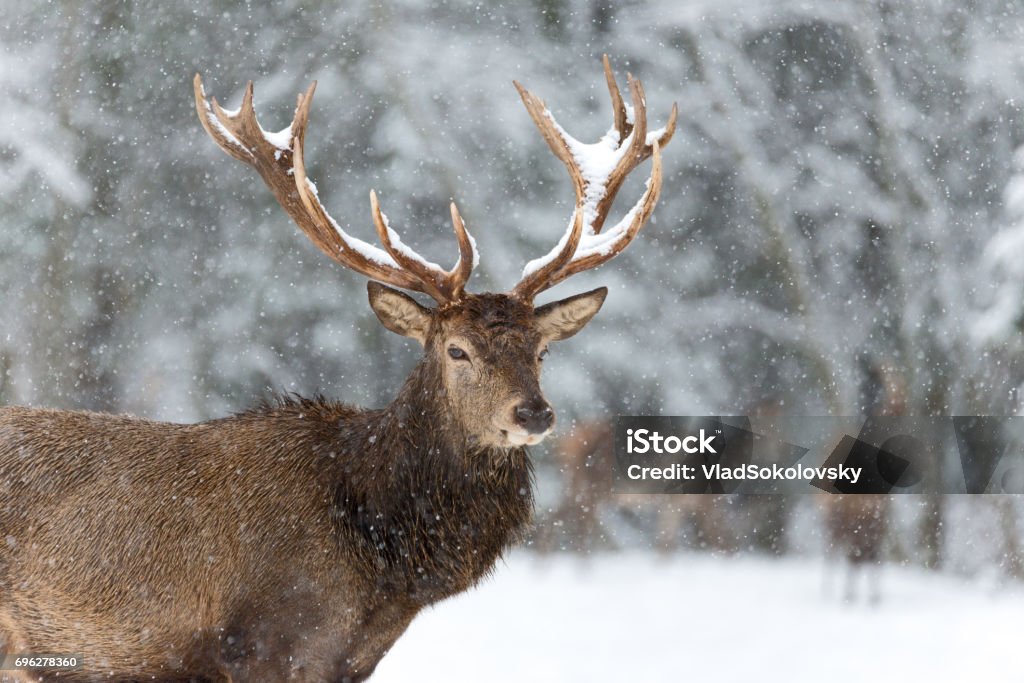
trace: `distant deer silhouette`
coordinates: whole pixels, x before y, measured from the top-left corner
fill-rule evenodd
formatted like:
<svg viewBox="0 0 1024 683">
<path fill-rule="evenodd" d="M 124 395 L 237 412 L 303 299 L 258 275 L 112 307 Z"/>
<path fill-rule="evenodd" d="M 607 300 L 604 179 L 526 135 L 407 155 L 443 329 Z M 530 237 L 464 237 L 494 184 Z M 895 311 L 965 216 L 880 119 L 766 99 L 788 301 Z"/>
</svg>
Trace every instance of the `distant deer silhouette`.
<svg viewBox="0 0 1024 683">
<path fill-rule="evenodd" d="M 848 601 L 856 600 L 858 577 L 863 576 L 866 583 L 867 599 L 872 602 L 879 602 L 882 596 L 879 565 L 882 561 L 889 525 L 891 501 L 889 495 L 873 494 L 819 496 L 829 554 L 837 554 L 845 563 L 843 596 Z M 867 404 L 870 411 L 880 416 L 900 416 L 906 413 L 906 388 L 902 375 L 895 366 L 886 363 L 867 366 Z"/>
</svg>

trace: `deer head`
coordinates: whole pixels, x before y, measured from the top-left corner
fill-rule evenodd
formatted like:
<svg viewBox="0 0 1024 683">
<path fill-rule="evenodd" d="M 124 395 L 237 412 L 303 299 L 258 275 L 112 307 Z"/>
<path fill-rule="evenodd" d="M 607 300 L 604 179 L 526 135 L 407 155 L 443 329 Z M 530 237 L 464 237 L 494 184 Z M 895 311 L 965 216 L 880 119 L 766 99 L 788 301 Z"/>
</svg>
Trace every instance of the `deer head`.
<svg viewBox="0 0 1024 683">
<path fill-rule="evenodd" d="M 673 136 L 677 112 L 675 104 L 665 127 L 648 133 L 644 94 L 640 82 L 628 76 L 632 107 L 626 107 L 605 56 L 604 69 L 614 111 L 613 128 L 595 144 L 585 144 L 573 138 L 558 125 L 541 100 L 515 82 L 526 108 L 555 155 L 567 166 L 576 194 L 576 205 L 566 233 L 548 254 L 527 264 L 520 282 L 507 293 L 470 294 L 464 288 L 478 259 L 477 248 L 454 203 L 449 207 L 460 256 L 451 271 L 427 261 L 402 242 L 381 210 L 376 195 L 370 191 L 371 217 L 383 249 L 349 235 L 332 219 L 318 199 L 316 186 L 306 175 L 303 155 L 305 135 L 315 82 L 299 97 L 291 126 L 275 134 L 262 130 L 253 107 L 253 85 L 248 83 L 240 109 L 228 112 L 206 96 L 198 73 L 194 81 L 197 110 L 203 127 L 227 154 L 256 168 L 282 207 L 320 250 L 337 262 L 369 277 L 369 303 L 386 329 L 419 341 L 425 348 L 423 363 L 438 379 L 449 410 L 468 439 L 486 447 L 507 448 L 539 443 L 554 426 L 554 412 L 539 388 L 540 368 L 549 344 L 575 335 L 599 310 L 608 291 L 604 287 L 537 307 L 533 303 L 539 293 L 572 275 L 609 261 L 632 241 L 649 218 L 658 199 L 662 180 L 660 150 Z M 617 224 L 602 232 L 609 209 L 627 174 L 649 157 L 653 157 L 651 173 L 642 196 Z M 426 294 L 438 304 L 434 307 L 424 306 L 398 289 Z"/>
</svg>

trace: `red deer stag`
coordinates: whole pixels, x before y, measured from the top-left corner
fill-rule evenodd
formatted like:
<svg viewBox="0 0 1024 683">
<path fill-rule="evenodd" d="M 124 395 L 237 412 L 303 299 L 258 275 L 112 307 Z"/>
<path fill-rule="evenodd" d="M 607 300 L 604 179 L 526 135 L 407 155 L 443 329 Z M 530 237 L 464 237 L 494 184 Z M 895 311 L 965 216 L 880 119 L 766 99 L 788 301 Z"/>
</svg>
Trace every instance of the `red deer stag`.
<svg viewBox="0 0 1024 683">
<path fill-rule="evenodd" d="M 614 128 L 596 144 L 586 146 L 569 136 L 551 117 L 541 100 L 515 84 L 545 141 L 569 170 L 577 196 L 572 221 L 551 253 L 527 265 L 522 279 L 509 293 L 471 294 L 464 289 L 478 254 L 454 205 L 450 206 L 460 257 L 450 272 L 426 261 L 399 240 L 371 193 L 372 218 L 383 250 L 346 234 L 323 208 L 304 166 L 305 133 L 315 84 L 299 97 L 292 125 L 279 133 L 266 133 L 257 122 L 250 82 L 238 111 L 227 111 L 206 97 L 198 74 L 193 85 L 202 127 L 227 154 L 254 167 L 292 220 L 329 258 L 370 278 L 369 303 L 385 328 L 421 342 L 423 357 L 390 406 L 365 410 L 326 400 L 285 400 L 224 419 L 191 425 L 164 424 L 125 416 L 15 408 L 0 409 L 0 649 L 9 653 L 77 653 L 85 667 L 58 676 L 68 681 L 363 681 L 422 608 L 475 585 L 524 531 L 532 515 L 531 466 L 526 449 L 550 433 L 555 415 L 539 389 L 539 373 L 549 343 L 573 336 L 597 313 L 607 293 L 604 287 L 535 308 L 536 295 L 577 272 L 599 266 L 627 247 L 651 215 L 661 188 L 660 148 L 673 136 L 676 108 L 664 128 L 648 132 L 643 87 L 630 77 L 631 108 L 624 103 L 605 58 L 605 71 L 614 109 Z M 620 221 L 602 232 L 612 201 L 628 173 L 649 157 L 654 165 L 642 196 Z M 438 304 L 429 308 L 385 284 L 428 295 Z M 36 680 L 58 679 L 55 671 L 33 670 Z"/>
</svg>

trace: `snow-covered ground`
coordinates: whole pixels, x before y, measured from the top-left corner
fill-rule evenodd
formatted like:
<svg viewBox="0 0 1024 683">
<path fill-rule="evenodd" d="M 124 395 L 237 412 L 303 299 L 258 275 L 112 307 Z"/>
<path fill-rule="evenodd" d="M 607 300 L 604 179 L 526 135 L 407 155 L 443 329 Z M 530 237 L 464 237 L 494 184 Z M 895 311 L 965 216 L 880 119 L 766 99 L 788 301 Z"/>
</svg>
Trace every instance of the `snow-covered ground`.
<svg viewBox="0 0 1024 683">
<path fill-rule="evenodd" d="M 1019 586 L 972 582 L 916 570 L 886 568 L 882 576 L 883 598 L 879 605 L 845 604 L 835 596 L 823 596 L 823 564 L 810 560 L 782 560 L 684 555 L 666 559 L 645 555 L 606 555 L 584 560 L 568 556 L 540 557 L 523 552 L 515 555 L 479 588 L 441 604 L 419 616 L 377 670 L 373 683 L 409 681 L 486 682 L 714 681 L 805 682 L 915 681 L 992 683 L 1024 681 L 1024 590 Z"/>
</svg>

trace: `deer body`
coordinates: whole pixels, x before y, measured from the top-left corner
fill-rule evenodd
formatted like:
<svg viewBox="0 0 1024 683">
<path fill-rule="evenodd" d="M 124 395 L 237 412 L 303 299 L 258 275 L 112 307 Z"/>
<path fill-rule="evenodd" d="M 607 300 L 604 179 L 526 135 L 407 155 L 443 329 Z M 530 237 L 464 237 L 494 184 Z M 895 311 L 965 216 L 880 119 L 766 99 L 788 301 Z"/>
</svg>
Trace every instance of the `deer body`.
<svg viewBox="0 0 1024 683">
<path fill-rule="evenodd" d="M 193 425 L 175 425 L 120 416 L 12 408 L 0 409 L 0 651 L 15 654 L 81 654 L 85 668 L 72 672 L 36 671 L 32 680 L 108 681 L 350 682 L 364 680 L 421 608 L 473 586 L 523 533 L 532 513 L 531 465 L 525 448 L 550 434 L 555 417 L 538 384 L 548 344 L 574 336 L 600 309 L 608 290 L 601 288 L 535 307 L 535 295 L 568 277 L 611 259 L 631 242 L 652 213 L 662 184 L 659 150 L 674 134 L 675 107 L 666 128 L 647 134 L 643 88 L 630 78 L 632 109 L 627 111 L 605 58 L 605 71 L 615 111 L 615 126 L 596 147 L 607 159 L 607 178 L 583 173 L 575 141 L 554 123 L 541 102 L 519 85 L 520 95 L 551 148 L 569 169 L 578 196 L 573 222 L 553 252 L 526 267 L 523 278 L 508 294 L 471 294 L 464 289 L 477 258 L 475 245 L 453 203 L 451 212 L 460 258 L 449 272 L 425 260 L 399 241 L 371 192 L 372 219 L 384 250 L 347 235 L 326 212 L 305 172 L 303 149 L 313 87 L 300 97 L 290 129 L 269 136 L 256 121 L 250 82 L 240 108 L 232 113 L 207 100 L 198 75 L 195 80 L 196 105 L 202 125 L 224 151 L 255 168 L 298 227 L 330 258 L 369 277 L 369 303 L 384 327 L 422 343 L 424 355 L 393 403 L 381 410 L 365 410 L 323 400 L 287 400 L 224 419 Z M 630 170 L 653 157 L 652 175 L 641 198 L 619 223 L 600 235 L 611 201 Z M 381 282 L 430 296 L 438 305 L 430 308 Z"/>
<path fill-rule="evenodd" d="M 6 535 L 0 547 L 0 627 L 14 651 L 80 653 L 86 664 L 82 680 L 106 679 L 105 674 L 161 680 L 170 672 L 214 680 L 227 673 L 242 680 L 362 680 L 422 607 L 471 587 L 525 528 L 532 511 L 530 465 L 524 449 L 475 451 L 453 441 L 441 415 L 415 378 L 386 410 L 364 411 L 325 401 L 289 401 L 210 423 L 176 425 L 110 415 L 11 408 L 0 410 L 0 527 Z M 427 437 L 408 441 L 409 427 Z"/>
</svg>

